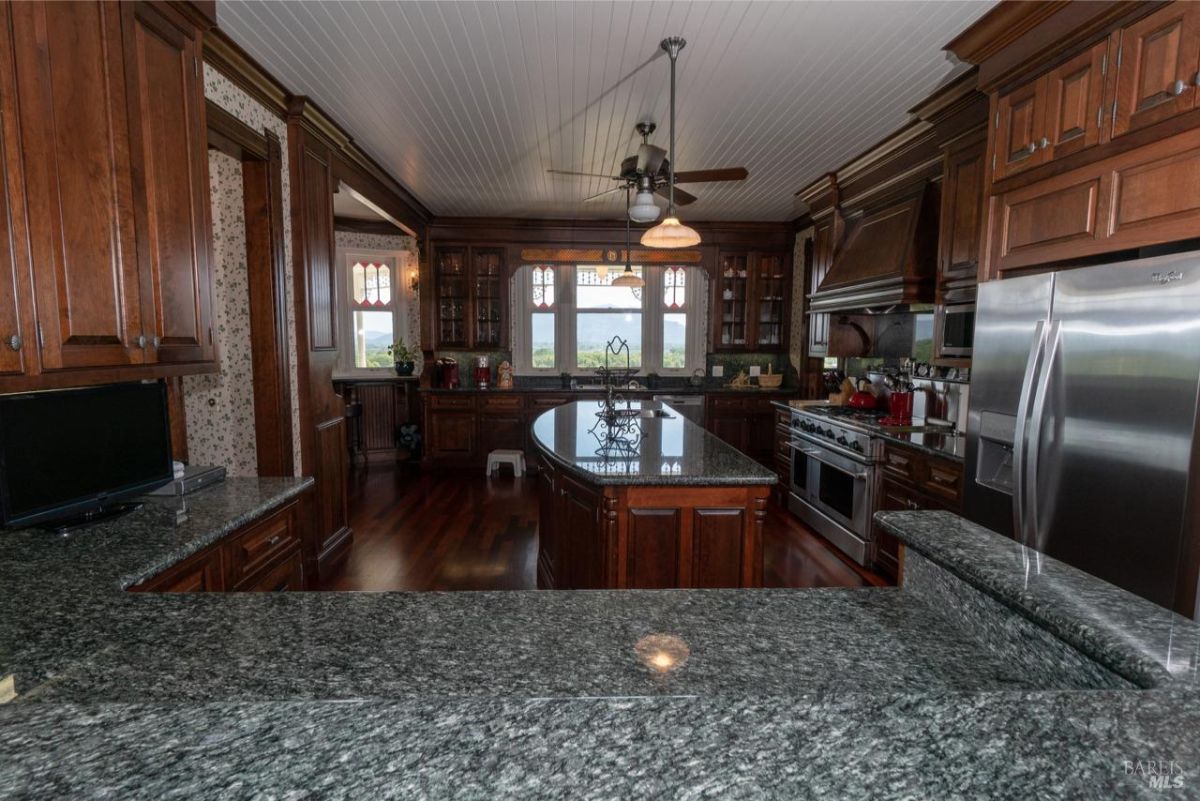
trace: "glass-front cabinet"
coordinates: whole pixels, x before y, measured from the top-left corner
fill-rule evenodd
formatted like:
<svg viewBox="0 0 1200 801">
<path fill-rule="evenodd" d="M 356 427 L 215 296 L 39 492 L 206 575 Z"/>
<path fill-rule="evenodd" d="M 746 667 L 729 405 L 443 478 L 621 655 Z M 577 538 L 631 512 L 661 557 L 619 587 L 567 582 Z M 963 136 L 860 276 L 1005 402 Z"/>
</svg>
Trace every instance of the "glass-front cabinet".
<svg viewBox="0 0 1200 801">
<path fill-rule="evenodd" d="M 723 250 L 719 253 L 717 274 L 713 283 L 713 349 L 717 351 L 769 351 L 786 349 L 788 314 L 791 292 L 789 259 L 783 252 L 747 250 Z"/>
<path fill-rule="evenodd" d="M 435 330 L 437 338 L 435 349 L 499 349 L 507 347 L 507 328 L 505 250 L 500 247 L 437 245 L 433 255 L 433 271 L 435 286 L 434 308 L 436 312 Z"/>
</svg>

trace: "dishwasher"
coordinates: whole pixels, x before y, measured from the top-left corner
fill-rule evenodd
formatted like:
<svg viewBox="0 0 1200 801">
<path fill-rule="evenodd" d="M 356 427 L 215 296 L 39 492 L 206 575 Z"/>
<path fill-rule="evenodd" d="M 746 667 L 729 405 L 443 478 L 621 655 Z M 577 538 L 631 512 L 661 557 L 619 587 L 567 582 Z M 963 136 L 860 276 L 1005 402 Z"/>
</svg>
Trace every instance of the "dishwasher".
<svg viewBox="0 0 1200 801">
<path fill-rule="evenodd" d="M 704 394 L 690 394 L 688 395 L 652 395 L 652 401 L 660 402 L 670 406 L 683 417 L 702 427 L 704 423 Z"/>
</svg>

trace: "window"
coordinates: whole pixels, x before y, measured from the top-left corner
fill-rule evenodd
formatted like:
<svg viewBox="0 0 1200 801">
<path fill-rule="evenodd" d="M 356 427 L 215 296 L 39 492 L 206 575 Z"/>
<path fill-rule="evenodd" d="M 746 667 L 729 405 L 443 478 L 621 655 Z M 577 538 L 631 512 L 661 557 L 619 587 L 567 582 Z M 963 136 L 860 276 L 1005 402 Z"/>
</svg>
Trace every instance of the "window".
<svg viewBox="0 0 1200 801">
<path fill-rule="evenodd" d="M 533 265 L 524 265 L 513 277 L 514 364 L 518 373 L 556 372 L 589 373 L 603 365 L 606 344 L 616 334 L 629 342 L 632 367 L 642 372 L 689 374 L 705 361 L 704 321 L 700 317 L 706 282 L 701 268 L 680 266 L 634 266 L 634 272 L 645 279 L 645 287 L 635 289 L 611 285 L 624 268 L 618 265 Z"/>
<path fill-rule="evenodd" d="M 393 358 L 387 348 L 402 337 L 407 325 L 407 298 L 402 273 L 410 257 L 404 253 L 354 251 L 339 253 L 339 261 L 344 265 L 346 278 L 344 300 L 341 305 L 341 330 L 346 333 L 339 340 L 349 345 L 339 349 L 339 372 L 369 371 L 393 368 Z"/>
</svg>

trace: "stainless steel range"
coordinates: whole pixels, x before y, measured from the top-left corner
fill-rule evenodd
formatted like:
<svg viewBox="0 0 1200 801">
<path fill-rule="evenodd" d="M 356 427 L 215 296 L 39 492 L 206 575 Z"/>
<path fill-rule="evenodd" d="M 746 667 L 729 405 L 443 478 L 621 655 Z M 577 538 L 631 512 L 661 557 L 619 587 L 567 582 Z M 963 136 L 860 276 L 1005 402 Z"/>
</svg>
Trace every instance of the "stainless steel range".
<svg viewBox="0 0 1200 801">
<path fill-rule="evenodd" d="M 874 557 L 871 519 L 879 486 L 878 463 L 881 457 L 882 441 L 871 436 L 870 427 L 877 426 L 882 413 L 839 407 L 813 406 L 793 410 L 791 420 L 791 472 L 789 484 L 789 509 L 812 528 L 820 533 L 860 564 L 868 566 Z"/>
</svg>

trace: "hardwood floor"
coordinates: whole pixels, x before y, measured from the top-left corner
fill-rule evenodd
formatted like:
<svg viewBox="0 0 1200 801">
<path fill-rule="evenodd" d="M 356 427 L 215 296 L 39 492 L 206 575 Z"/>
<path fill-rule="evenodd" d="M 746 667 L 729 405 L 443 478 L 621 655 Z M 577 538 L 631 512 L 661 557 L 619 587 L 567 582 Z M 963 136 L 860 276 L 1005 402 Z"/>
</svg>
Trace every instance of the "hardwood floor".
<svg viewBox="0 0 1200 801">
<path fill-rule="evenodd" d="M 404 466 L 372 465 L 370 469 L 353 471 L 349 498 L 354 546 L 342 570 L 320 588 L 324 590 L 361 591 L 412 590 L 493 590 L 536 589 L 537 521 L 536 481 L 530 478 L 492 477 L 469 471 L 425 473 Z M 884 579 L 852 563 L 780 506 L 770 504 L 764 540 L 764 582 L 771 587 L 871 586 L 887 584 Z"/>
</svg>

